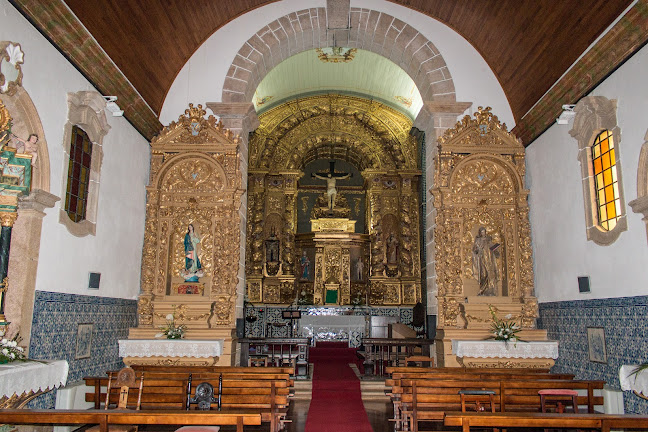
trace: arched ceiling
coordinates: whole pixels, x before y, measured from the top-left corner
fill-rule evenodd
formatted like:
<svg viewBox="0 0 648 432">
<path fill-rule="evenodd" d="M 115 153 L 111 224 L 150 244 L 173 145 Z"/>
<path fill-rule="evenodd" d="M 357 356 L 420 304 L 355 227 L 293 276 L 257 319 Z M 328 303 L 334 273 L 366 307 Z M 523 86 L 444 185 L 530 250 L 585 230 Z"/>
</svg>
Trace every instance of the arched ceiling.
<svg viewBox="0 0 648 432">
<path fill-rule="evenodd" d="M 555 119 L 554 112 L 563 103 L 573 103 L 639 49 L 648 39 L 645 16 L 648 0 L 590 0 L 586 2 L 543 0 L 389 0 L 395 4 L 418 11 L 451 27 L 476 48 L 496 75 L 508 99 L 517 124 L 523 119 L 528 133 L 523 139 L 534 138 Z M 143 135 L 150 139 L 163 127 L 157 119 L 166 95 L 177 74 L 195 51 L 207 38 L 230 21 L 255 9 L 276 2 L 272 0 L 164 0 L 92 0 L 10 0 L 102 93 L 118 95 L 128 118 Z M 628 7 L 636 2 L 630 13 L 584 59 L 578 59 Z M 562 76 L 577 59 L 582 64 L 568 72 L 575 78 L 566 79 Z M 550 89 L 560 80 L 559 90 Z M 556 93 L 548 98 L 547 91 Z"/>
<path fill-rule="evenodd" d="M 317 50 L 309 50 L 290 57 L 271 70 L 258 86 L 253 101 L 258 114 L 293 97 L 332 91 L 343 93 L 359 94 L 370 99 L 375 99 L 404 113 L 414 120 L 423 104 L 420 94 L 413 80 L 404 70 L 386 58 L 369 51 L 355 50 L 353 59 L 347 62 L 326 62 L 319 59 Z"/>
</svg>

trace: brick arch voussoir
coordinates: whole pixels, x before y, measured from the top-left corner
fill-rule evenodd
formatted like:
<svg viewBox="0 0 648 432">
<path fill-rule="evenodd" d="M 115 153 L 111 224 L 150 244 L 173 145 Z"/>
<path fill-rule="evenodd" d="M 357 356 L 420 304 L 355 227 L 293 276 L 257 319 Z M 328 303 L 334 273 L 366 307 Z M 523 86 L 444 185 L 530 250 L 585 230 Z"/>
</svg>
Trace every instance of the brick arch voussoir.
<svg viewBox="0 0 648 432">
<path fill-rule="evenodd" d="M 349 47 L 371 51 L 392 61 L 404 70 L 414 80 L 424 101 L 456 101 L 455 87 L 449 70 L 441 54 L 434 44 L 412 26 L 388 14 L 367 9 L 351 8 L 350 19 L 351 27 L 348 44 Z M 251 102 L 258 85 L 273 68 L 291 56 L 301 52 L 330 45 L 326 31 L 326 8 L 313 8 L 299 11 L 286 15 L 264 26 L 245 42 L 236 55 L 229 69 L 223 87 L 222 102 Z"/>
</svg>

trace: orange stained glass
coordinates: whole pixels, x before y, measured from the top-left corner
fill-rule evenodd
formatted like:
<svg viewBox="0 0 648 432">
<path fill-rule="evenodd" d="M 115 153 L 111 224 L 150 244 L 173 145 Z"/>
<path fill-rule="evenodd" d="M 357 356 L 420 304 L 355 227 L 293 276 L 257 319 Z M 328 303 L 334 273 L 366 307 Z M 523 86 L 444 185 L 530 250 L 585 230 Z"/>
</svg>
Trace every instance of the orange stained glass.
<svg viewBox="0 0 648 432">
<path fill-rule="evenodd" d="M 595 139 L 591 149 L 594 179 L 595 192 L 595 198 L 599 217 L 598 224 L 602 229 L 607 230 L 613 229 L 616 224 L 618 218 L 621 214 L 620 198 L 617 180 L 616 165 L 616 157 L 614 147 L 612 134 L 607 130 L 601 132 Z"/>
</svg>

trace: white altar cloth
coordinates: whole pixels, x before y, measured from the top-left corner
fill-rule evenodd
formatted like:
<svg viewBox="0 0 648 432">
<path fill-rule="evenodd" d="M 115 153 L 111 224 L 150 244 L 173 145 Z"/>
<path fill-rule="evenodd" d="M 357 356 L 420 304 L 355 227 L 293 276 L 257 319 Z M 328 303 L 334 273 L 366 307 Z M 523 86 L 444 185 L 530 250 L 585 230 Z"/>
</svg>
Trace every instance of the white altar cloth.
<svg viewBox="0 0 648 432">
<path fill-rule="evenodd" d="M 300 321 L 301 337 L 310 337 L 316 340 L 346 340 L 351 341 L 351 338 L 357 335 L 363 336 L 365 331 L 365 316 L 345 315 L 303 315 Z"/>
<path fill-rule="evenodd" d="M 125 340 L 119 340 L 119 357 L 190 357 L 201 358 L 218 357 L 222 355 L 224 340 L 220 339 L 216 340 L 196 340 L 174 339 L 152 339 L 148 340 L 129 339 Z"/>
<path fill-rule="evenodd" d="M 510 342 L 506 345 L 503 341 L 487 340 L 476 341 L 456 340 L 452 340 L 452 352 L 459 357 L 484 358 L 547 358 L 558 359 L 558 341 L 552 341 Z"/>
<path fill-rule="evenodd" d="M 621 389 L 625 391 L 634 391 L 645 396 L 648 396 L 648 370 L 644 370 L 637 374 L 631 375 L 634 370 L 638 365 L 621 365 L 619 372 L 619 377 Z"/>
<path fill-rule="evenodd" d="M 10 397 L 15 394 L 19 396 L 26 393 L 49 390 L 65 385 L 67 380 L 69 368 L 67 361 L 63 360 L 41 362 L 29 361 L 24 362 L 20 361 L 0 365 L 0 397 L 5 396 Z"/>
</svg>

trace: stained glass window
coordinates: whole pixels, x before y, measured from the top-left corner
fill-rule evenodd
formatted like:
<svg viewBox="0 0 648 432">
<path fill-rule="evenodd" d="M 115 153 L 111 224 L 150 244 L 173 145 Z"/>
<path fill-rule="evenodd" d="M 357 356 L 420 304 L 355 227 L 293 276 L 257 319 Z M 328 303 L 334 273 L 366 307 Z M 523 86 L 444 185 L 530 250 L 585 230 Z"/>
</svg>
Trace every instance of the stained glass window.
<svg viewBox="0 0 648 432">
<path fill-rule="evenodd" d="M 92 148 L 92 143 L 89 138 L 87 133 L 77 126 L 73 126 L 72 131 L 68 171 L 65 209 L 71 220 L 75 222 L 79 222 L 86 219 L 86 213 L 88 190 L 90 179 Z"/>
<path fill-rule="evenodd" d="M 619 189 L 616 166 L 616 159 L 613 136 L 609 130 L 605 130 L 597 135 L 592 146 L 592 159 L 595 190 L 598 215 L 599 227 L 606 231 L 614 229 L 621 214 L 621 207 Z"/>
</svg>

